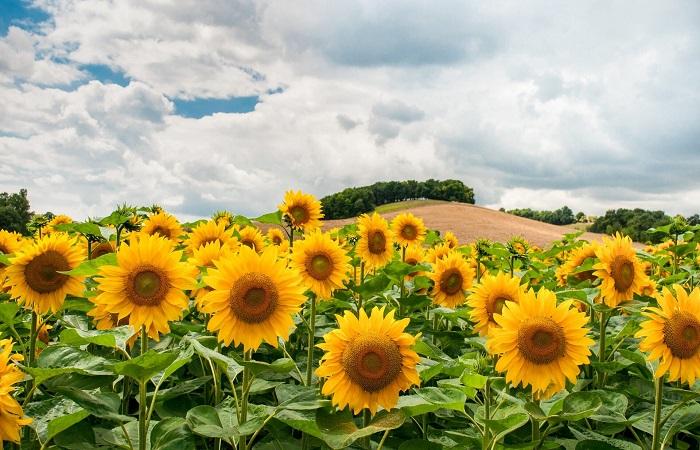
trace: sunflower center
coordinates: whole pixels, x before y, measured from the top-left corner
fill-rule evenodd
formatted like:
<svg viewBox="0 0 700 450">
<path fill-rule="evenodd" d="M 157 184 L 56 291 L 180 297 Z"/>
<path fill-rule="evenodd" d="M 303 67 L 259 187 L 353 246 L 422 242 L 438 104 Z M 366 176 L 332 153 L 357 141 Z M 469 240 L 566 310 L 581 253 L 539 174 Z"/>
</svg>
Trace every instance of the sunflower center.
<svg viewBox="0 0 700 450">
<path fill-rule="evenodd" d="M 383 254 L 386 250 L 386 238 L 385 234 L 381 231 L 376 230 L 369 233 L 368 238 L 368 248 L 370 253 L 375 254 Z"/>
<path fill-rule="evenodd" d="M 535 364 L 541 365 L 550 363 L 565 355 L 566 343 L 564 332 L 560 325 L 548 318 L 539 318 L 537 319 L 532 319 L 520 327 L 518 331 L 517 345 L 520 353 L 527 360 Z"/>
<path fill-rule="evenodd" d="M 342 356 L 342 363 L 346 373 L 351 380 L 362 387 L 365 391 L 374 392 L 381 390 L 392 383 L 401 371 L 402 365 L 402 357 L 398 345 L 389 337 L 376 334 L 370 334 L 359 336 L 348 344 Z"/>
<path fill-rule="evenodd" d="M 331 275 L 333 267 L 332 261 L 326 253 L 320 253 L 306 259 L 306 270 L 310 276 L 318 280 L 326 280 Z"/>
<path fill-rule="evenodd" d="M 505 305 L 507 301 L 511 301 L 513 300 L 510 296 L 506 295 L 500 295 L 487 303 L 486 307 L 489 319 L 493 321 L 493 314 L 501 314 L 502 310 Z"/>
<path fill-rule="evenodd" d="M 700 345 L 700 322 L 691 314 L 687 312 L 676 312 L 665 324 L 663 330 L 665 344 L 668 346 L 673 356 L 683 359 L 689 358 L 695 355 Z"/>
<path fill-rule="evenodd" d="M 164 299 L 168 291 L 168 280 L 166 274 L 159 268 L 149 265 L 144 265 L 133 271 L 129 274 L 127 284 L 127 289 L 129 297 L 134 304 L 141 306 L 158 306 Z"/>
<path fill-rule="evenodd" d="M 10 253 L 8 248 L 4 245 L 1 242 L 0 244 L 0 253 L 7 254 L 9 254 Z"/>
<path fill-rule="evenodd" d="M 443 273 L 440 279 L 440 289 L 444 292 L 449 295 L 453 295 L 461 291 L 463 283 L 463 278 L 461 272 L 457 269 L 453 268 L 448 270 Z"/>
<path fill-rule="evenodd" d="M 219 241 L 221 243 L 219 239 L 218 237 L 209 237 L 204 239 L 203 239 L 199 245 L 199 248 L 203 247 L 214 242 L 215 242 Z"/>
<path fill-rule="evenodd" d="M 279 294 L 273 280 L 266 274 L 254 272 L 250 272 L 241 276 L 231 288 L 229 298 L 229 304 L 233 313 L 241 320 L 247 323 L 261 323 L 270 317 L 276 310 L 279 299 Z"/>
<path fill-rule="evenodd" d="M 114 251 L 110 243 L 103 242 L 95 246 L 92 250 L 91 257 L 94 259 L 109 253 L 113 253 Z"/>
<path fill-rule="evenodd" d="M 289 209 L 289 213 L 293 220 L 295 224 L 301 224 L 306 223 L 309 219 L 309 213 L 307 209 L 299 205 L 295 205 Z"/>
<path fill-rule="evenodd" d="M 33 258 L 25 267 L 24 272 L 27 285 L 35 291 L 43 294 L 53 292 L 61 288 L 68 281 L 69 276 L 58 272 L 61 271 L 67 271 L 71 269 L 66 257 L 57 251 L 49 250 Z"/>
<path fill-rule="evenodd" d="M 581 281 L 585 281 L 587 280 L 594 281 L 596 278 L 594 274 L 594 271 L 590 270 L 592 271 L 588 271 L 580 272 L 576 274 L 576 278 Z"/>
<path fill-rule="evenodd" d="M 417 235 L 417 230 L 415 226 L 411 224 L 406 224 L 401 230 L 401 235 L 404 239 L 408 240 L 412 240 L 416 239 Z"/>
<path fill-rule="evenodd" d="M 630 260 L 623 256 L 617 256 L 611 264 L 611 275 L 614 281 L 615 289 L 619 292 L 623 292 L 627 291 L 634 281 L 634 265 Z"/>
<path fill-rule="evenodd" d="M 153 229 L 151 235 L 159 235 L 166 238 L 170 238 L 170 230 L 161 226 L 158 226 Z"/>
<path fill-rule="evenodd" d="M 281 245 L 282 242 L 282 238 L 279 236 L 274 236 L 272 239 L 273 244 L 276 245 Z"/>
<path fill-rule="evenodd" d="M 256 248 L 254 240 L 246 238 L 241 240 L 241 244 L 246 246 L 254 250 L 256 250 Z"/>
</svg>

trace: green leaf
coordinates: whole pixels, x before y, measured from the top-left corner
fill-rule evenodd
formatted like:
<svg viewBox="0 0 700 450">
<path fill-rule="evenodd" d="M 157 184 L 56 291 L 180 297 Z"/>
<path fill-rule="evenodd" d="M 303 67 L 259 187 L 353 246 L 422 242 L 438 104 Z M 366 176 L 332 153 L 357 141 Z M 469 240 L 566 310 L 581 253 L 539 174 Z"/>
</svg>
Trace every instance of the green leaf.
<svg viewBox="0 0 700 450">
<path fill-rule="evenodd" d="M 502 417 L 495 416 L 494 419 L 483 421 L 488 424 L 489 428 L 494 435 L 493 440 L 497 442 L 505 437 L 505 436 L 521 427 L 529 422 L 529 416 L 524 412 L 518 412 Z"/>
<path fill-rule="evenodd" d="M 119 422 L 128 422 L 135 419 L 132 417 L 123 415 L 119 413 L 121 402 L 119 395 L 111 392 L 98 392 L 100 391 L 88 392 L 74 388 L 62 388 L 57 391 L 83 408 L 90 414 L 96 417 L 108 420 L 113 420 Z"/>
<path fill-rule="evenodd" d="M 472 387 L 478 389 L 482 389 L 485 387 L 488 377 L 479 374 L 471 373 L 466 373 L 466 372 L 462 375 L 461 380 L 464 385 Z"/>
<path fill-rule="evenodd" d="M 85 410 L 71 400 L 63 398 L 54 398 L 39 402 L 31 403 L 25 410 L 25 415 L 34 419 L 30 425 L 36 432 L 41 442 L 46 442 L 58 434 L 81 421 L 89 416 L 89 412 Z"/>
<path fill-rule="evenodd" d="M 225 410 L 220 411 L 213 407 L 208 405 L 201 405 L 189 410 L 186 415 L 186 421 L 190 428 L 195 434 L 206 437 L 222 439 L 234 447 L 240 435 L 238 429 L 238 424 L 235 413 Z"/>
<path fill-rule="evenodd" d="M 14 326 L 15 317 L 20 307 L 18 303 L 11 301 L 12 302 L 0 303 L 0 321 L 5 324 L 9 326 Z"/>
<path fill-rule="evenodd" d="M 75 276 L 93 276 L 99 274 L 99 268 L 104 265 L 117 265 L 117 258 L 116 253 L 108 253 L 97 258 L 83 262 L 77 267 L 69 271 L 60 271 L 60 273 Z"/>
<path fill-rule="evenodd" d="M 574 437 L 580 441 L 593 441 L 606 444 L 611 447 L 584 447 L 587 448 L 610 448 L 626 450 L 642 450 L 639 446 L 630 442 L 623 440 L 611 438 L 605 436 L 594 432 L 590 430 L 569 426 L 569 428 Z M 578 450 L 578 443 L 576 449 Z"/>
<path fill-rule="evenodd" d="M 397 260 L 395 260 L 385 266 L 382 270 L 392 280 L 396 283 L 398 283 L 408 275 L 420 271 L 430 271 L 432 267 L 428 264 L 421 264 L 413 265 Z"/>
<path fill-rule="evenodd" d="M 581 392 L 573 392 L 564 398 L 562 412 L 557 416 L 561 419 L 571 421 L 577 421 L 595 414 L 602 406 L 602 401 L 598 393 L 587 391 L 583 391 Z"/>
<path fill-rule="evenodd" d="M 107 330 L 91 330 L 87 331 L 74 328 L 67 328 L 62 331 L 60 335 L 60 341 L 66 345 L 79 346 L 90 344 L 111 348 L 119 348 L 125 351 L 127 341 L 133 336 L 135 332 L 131 326 L 126 325 Z"/>
<path fill-rule="evenodd" d="M 251 220 L 261 223 L 269 224 L 278 225 L 282 226 L 282 212 L 278 210 L 276 211 L 265 214 Z"/>
<path fill-rule="evenodd" d="M 199 340 L 186 336 L 183 340 L 183 344 L 191 345 L 195 352 L 195 353 L 209 361 L 213 362 L 226 372 L 228 377 L 232 380 L 236 378 L 243 370 L 243 366 L 233 359 L 205 346 Z"/>
<path fill-rule="evenodd" d="M 388 288 L 392 281 L 383 273 L 379 273 L 374 276 L 367 277 L 363 283 L 353 289 L 365 298 L 369 298 L 377 294 L 384 292 Z"/>
<path fill-rule="evenodd" d="M 415 390 L 415 394 L 399 397 L 397 408 L 401 409 L 408 417 L 412 417 L 441 409 L 446 409 L 464 412 L 464 407 L 467 397 L 465 393 L 459 390 L 450 388 L 424 387 Z"/>
<path fill-rule="evenodd" d="M 320 432 L 320 436 L 315 436 L 323 439 L 332 449 L 340 449 L 345 448 L 352 444 L 356 440 L 376 433 L 398 428 L 405 422 L 406 417 L 402 412 L 397 410 L 387 411 L 380 411 L 366 427 L 362 428 L 358 428 L 349 412 L 344 412 L 333 414 L 322 409 L 317 412 L 316 423 Z"/>
<path fill-rule="evenodd" d="M 115 364 L 113 368 L 115 373 L 119 375 L 124 375 L 134 379 L 140 383 L 144 383 L 149 380 L 172 364 L 178 357 L 178 353 L 172 351 L 166 352 L 158 352 L 154 350 L 150 350 L 144 354 L 135 358 Z"/>
<path fill-rule="evenodd" d="M 1 252 L 0 253 L 0 266 L 5 265 L 3 266 L 7 266 L 11 265 L 10 257 L 13 255 L 9 254 L 5 254 Z"/>
<path fill-rule="evenodd" d="M 150 433 L 150 450 L 196 450 L 196 445 L 195 438 L 189 428 L 185 419 L 177 417 L 171 417 L 163 420 L 157 423 L 152 429 Z"/>
<path fill-rule="evenodd" d="M 37 367 L 33 367 L 23 366 L 23 370 L 31 375 L 37 384 L 43 383 L 50 379 L 61 375 L 72 374 L 99 376 L 111 376 L 112 372 L 111 368 L 112 364 L 110 361 L 75 348 L 61 345 L 54 345 L 47 348 L 41 353 L 37 361 Z"/>
</svg>

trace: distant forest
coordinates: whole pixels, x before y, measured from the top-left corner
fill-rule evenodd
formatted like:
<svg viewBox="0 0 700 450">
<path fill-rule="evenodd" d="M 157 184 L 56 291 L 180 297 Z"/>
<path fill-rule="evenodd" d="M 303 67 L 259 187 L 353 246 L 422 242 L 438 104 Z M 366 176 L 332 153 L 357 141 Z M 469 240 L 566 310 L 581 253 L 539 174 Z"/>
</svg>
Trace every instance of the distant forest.
<svg viewBox="0 0 700 450">
<path fill-rule="evenodd" d="M 377 206 L 407 200 L 421 199 L 442 200 L 474 204 L 474 193 L 472 188 L 465 186 L 462 181 L 450 179 L 446 180 L 429 179 L 425 181 L 408 180 L 401 181 L 378 182 L 368 186 L 348 188 L 340 192 L 321 198 L 325 219 L 338 219 L 352 217 L 373 211 Z"/>
<path fill-rule="evenodd" d="M 547 223 L 558 225 L 566 225 L 575 223 L 585 218 L 584 214 L 580 212 L 574 215 L 572 210 L 567 206 L 563 206 L 563 207 L 553 211 L 544 210 L 544 211 L 533 210 L 529 208 L 508 210 L 507 213 Z"/>
</svg>

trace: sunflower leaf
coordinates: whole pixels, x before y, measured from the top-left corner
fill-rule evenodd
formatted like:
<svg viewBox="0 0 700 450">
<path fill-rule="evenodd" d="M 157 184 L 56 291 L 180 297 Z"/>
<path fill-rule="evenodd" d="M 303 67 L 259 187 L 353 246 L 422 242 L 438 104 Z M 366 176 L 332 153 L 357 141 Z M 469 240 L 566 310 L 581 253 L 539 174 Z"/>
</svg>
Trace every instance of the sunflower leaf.
<svg viewBox="0 0 700 450">
<path fill-rule="evenodd" d="M 77 267 L 69 271 L 59 271 L 59 273 L 75 276 L 93 276 L 99 273 L 99 268 L 104 265 L 117 265 L 117 258 L 116 253 L 108 253 L 97 258 L 83 262 Z"/>
<path fill-rule="evenodd" d="M 265 224 L 282 225 L 282 215 L 281 211 L 277 210 L 278 211 L 271 212 L 252 219 L 255 222 L 263 223 Z"/>
</svg>

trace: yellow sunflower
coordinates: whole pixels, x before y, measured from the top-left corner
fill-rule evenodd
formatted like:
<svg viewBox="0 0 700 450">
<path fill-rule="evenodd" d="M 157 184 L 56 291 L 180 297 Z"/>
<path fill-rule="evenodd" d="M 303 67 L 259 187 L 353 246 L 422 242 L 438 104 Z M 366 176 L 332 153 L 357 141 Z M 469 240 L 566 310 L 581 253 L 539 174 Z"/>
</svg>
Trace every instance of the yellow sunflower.
<svg viewBox="0 0 700 450">
<path fill-rule="evenodd" d="M 265 246 L 265 245 L 262 233 L 255 227 L 246 226 L 241 229 L 238 232 L 240 236 L 240 245 L 246 246 L 253 249 L 257 252 L 261 252 Z"/>
<path fill-rule="evenodd" d="M 214 290 L 204 297 L 203 313 L 213 314 L 207 326 L 210 331 L 217 332 L 219 341 L 229 346 L 232 341 L 236 346 L 242 343 L 245 351 L 258 349 L 263 340 L 276 348 L 279 338 L 286 340 L 294 327 L 293 317 L 300 309 L 306 298 L 297 272 L 288 268 L 283 260 L 278 260 L 276 247 L 266 247 L 260 255 L 246 246 L 241 246 L 239 253 L 235 257 L 222 259 L 215 262 L 216 268 L 209 270 L 203 281 Z"/>
<path fill-rule="evenodd" d="M 193 229 L 185 243 L 190 254 L 200 247 L 211 242 L 218 241 L 221 245 L 225 245 L 234 239 L 231 229 L 227 231 L 225 222 L 218 222 L 211 220 L 210 221 L 204 222 L 198 225 Z"/>
<path fill-rule="evenodd" d="M 195 250 L 193 256 L 188 259 L 188 262 L 196 268 L 198 272 L 200 268 L 204 268 L 207 270 L 215 267 L 215 261 L 224 258 L 232 258 L 235 252 L 227 245 L 222 246 L 218 241 L 215 241 L 204 245 Z M 203 304 L 202 302 L 205 295 L 212 290 L 206 286 L 196 290 L 193 294 L 192 294 L 195 300 L 195 305 L 200 311 Z"/>
<path fill-rule="evenodd" d="M 305 235 L 304 239 L 295 241 L 292 254 L 292 264 L 301 276 L 303 284 L 321 299 L 330 299 L 333 290 L 342 288 L 348 278 L 348 273 L 350 269 L 350 259 L 342 248 L 326 234 L 317 229 Z"/>
<path fill-rule="evenodd" d="M 423 249 L 420 245 L 410 245 L 406 248 L 405 259 L 405 263 L 409 264 L 414 266 L 420 264 L 424 261 L 425 257 L 425 253 Z M 411 273 L 406 276 L 406 279 L 412 279 L 416 276 L 425 274 L 421 271 L 417 271 Z"/>
<path fill-rule="evenodd" d="M 546 398 L 564 387 L 567 379 L 574 383 L 580 371 L 579 365 L 589 363 L 590 347 L 595 342 L 587 336 L 589 330 L 585 328 L 588 318 L 574 307 L 571 300 L 556 304 L 556 294 L 542 287 L 536 295 L 532 289 L 521 296 L 519 303 L 507 301 L 501 314 L 495 314 L 494 318 L 499 327 L 493 327 L 487 341 L 487 349 L 492 353 L 500 356 L 496 365 L 497 371 L 506 373 L 506 381 L 516 386 L 521 385 L 525 388 L 530 384 L 533 394 L 540 398 Z"/>
<path fill-rule="evenodd" d="M 393 235 L 389 228 L 387 221 L 376 213 L 371 215 L 363 214 L 358 219 L 358 233 L 359 237 L 356 249 L 358 255 L 363 261 L 368 270 L 380 268 L 387 264 L 393 258 Z"/>
<path fill-rule="evenodd" d="M 152 235 L 140 235 L 127 244 L 123 244 L 117 252 L 117 266 L 101 265 L 97 279 L 99 294 L 92 300 L 96 305 L 101 306 L 105 312 L 117 315 L 117 322 L 127 317 L 130 325 L 137 331 L 143 326 L 150 332 L 153 327 L 156 332 L 164 334 L 170 331 L 169 322 L 180 318 L 182 312 L 188 305 L 187 297 L 183 291 L 192 289 L 195 285 L 194 271 L 191 265 L 181 261 L 182 251 L 173 251 L 171 241 L 163 237 Z"/>
<path fill-rule="evenodd" d="M 471 315 L 471 319 L 475 324 L 474 329 L 482 336 L 488 336 L 491 329 L 498 326 L 494 319 L 494 314 L 501 314 L 504 305 L 509 301 L 518 303 L 526 288 L 520 284 L 521 280 L 516 277 L 512 277 L 508 274 L 501 272 L 494 276 L 487 273 L 482 277 L 480 283 L 476 287 L 468 298 L 468 305 L 472 308 Z"/>
<path fill-rule="evenodd" d="M 452 231 L 447 231 L 444 236 L 443 238 L 443 242 L 448 245 L 447 246 L 448 248 L 453 249 L 459 246 L 459 242 L 457 238 Z"/>
<path fill-rule="evenodd" d="M 320 227 L 323 216 L 321 209 L 321 204 L 313 195 L 303 193 L 300 191 L 286 191 L 283 203 L 279 205 L 279 209 L 282 213 L 289 221 L 292 227 L 301 229 L 305 231 Z"/>
<path fill-rule="evenodd" d="M 72 223 L 73 222 L 72 218 L 66 215 L 57 215 L 52 219 L 48 222 L 42 231 L 46 234 L 50 234 L 56 232 L 56 226 L 62 224 Z"/>
<path fill-rule="evenodd" d="M 143 224 L 140 232 L 150 235 L 158 235 L 177 242 L 179 237 L 183 234 L 183 230 L 176 218 L 172 215 L 165 212 L 161 212 L 151 215 Z"/>
<path fill-rule="evenodd" d="M 402 247 L 412 244 L 420 244 L 425 238 L 427 230 L 422 219 L 418 218 L 410 213 L 403 213 L 396 216 L 391 223 L 391 228 L 396 242 Z"/>
<path fill-rule="evenodd" d="M 449 254 L 436 262 L 433 266 L 433 273 L 429 276 L 434 282 L 433 292 L 434 302 L 437 304 L 448 307 L 453 309 L 465 301 L 465 291 L 472 286 L 474 275 L 474 271 L 459 253 L 455 252 L 450 252 Z"/>
<path fill-rule="evenodd" d="M 275 227 L 271 227 L 267 232 L 267 240 L 274 245 L 280 246 L 280 245 L 289 240 L 282 229 Z"/>
<path fill-rule="evenodd" d="M 13 396 L 13 393 L 16 389 L 14 385 L 20 382 L 24 379 L 24 375 L 21 371 L 14 363 L 23 360 L 23 356 L 19 354 L 12 354 L 14 343 L 9 339 L 0 340 L 0 447 L 4 447 L 4 442 L 9 442 L 20 443 L 20 428 L 31 423 L 32 419 L 25 417 L 22 407 Z"/>
<path fill-rule="evenodd" d="M 442 243 L 435 246 L 429 249 L 426 253 L 426 260 L 431 263 L 434 264 L 439 260 L 448 255 L 451 251 L 450 247 L 446 243 Z"/>
<path fill-rule="evenodd" d="M 69 271 L 77 267 L 84 259 L 80 248 L 74 240 L 64 233 L 53 233 L 38 240 L 32 244 L 24 246 L 11 260 L 11 265 L 4 270 L 7 280 L 6 285 L 10 287 L 10 295 L 40 315 L 50 311 L 54 313 L 60 309 L 67 295 L 80 296 L 84 291 L 83 281 L 84 277 L 68 275 L 60 272 Z"/>
<path fill-rule="evenodd" d="M 15 233 L 6 231 L 4 230 L 0 230 L 0 253 L 7 255 L 14 254 L 20 250 L 23 244 L 21 236 Z M 0 262 L 0 288 L 2 287 L 5 276 L 4 275 L 5 268 L 6 266 Z"/>
<path fill-rule="evenodd" d="M 385 317 L 384 310 L 374 307 L 369 317 L 361 308 L 359 318 L 349 311 L 345 311 L 344 316 L 336 316 L 339 327 L 324 336 L 324 342 L 317 346 L 325 351 L 316 374 L 327 379 L 323 385 L 322 394 L 332 396 L 332 404 L 343 410 L 348 405 L 356 415 L 366 408 L 374 415 L 379 407 L 389 410 L 396 406 L 400 392 L 420 383 L 416 365 L 420 359 L 412 348 L 419 336 L 412 336 L 404 331 L 410 319 L 395 320 L 393 309 Z"/>
<path fill-rule="evenodd" d="M 643 288 L 648 282 L 648 278 L 645 274 L 643 266 L 636 256 L 635 250 L 629 237 L 623 237 L 618 233 L 611 239 L 604 237 L 604 244 L 598 247 L 595 253 L 600 262 L 594 265 L 594 275 L 601 280 L 600 290 L 605 304 L 611 307 L 615 307 L 621 303 L 631 300 L 635 294 L 641 294 Z"/>
<path fill-rule="evenodd" d="M 116 243 L 113 241 L 101 241 L 99 242 L 93 242 L 91 245 L 91 259 L 95 259 L 99 257 L 116 251 Z M 88 246 L 86 241 L 83 241 L 81 245 L 84 254 L 86 259 L 88 258 Z"/>
<path fill-rule="evenodd" d="M 648 307 L 642 314 L 649 318 L 641 323 L 641 328 L 634 336 L 641 339 L 639 349 L 648 353 L 647 360 L 652 361 L 660 359 L 659 365 L 655 375 L 656 379 L 669 373 L 669 381 L 679 380 L 692 386 L 700 376 L 700 308 L 700 289 L 696 288 L 689 293 L 678 285 L 674 285 L 675 296 L 671 290 L 664 288 L 662 294 L 658 298 L 659 307 Z"/>
<path fill-rule="evenodd" d="M 586 244 L 572 251 L 572 252 L 564 264 L 557 268 L 556 272 L 556 276 L 559 286 L 567 286 L 568 276 L 573 275 L 579 281 L 591 280 L 591 281 L 596 279 L 593 270 L 574 274 L 575 271 L 589 258 L 595 258 L 597 245 L 594 242 L 589 244 Z"/>
</svg>

